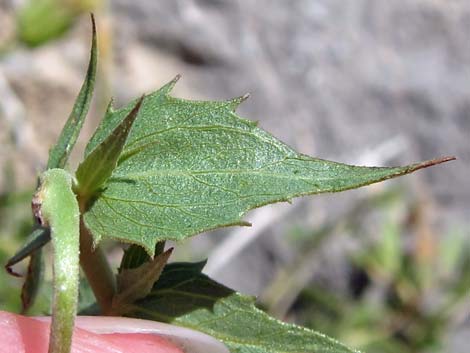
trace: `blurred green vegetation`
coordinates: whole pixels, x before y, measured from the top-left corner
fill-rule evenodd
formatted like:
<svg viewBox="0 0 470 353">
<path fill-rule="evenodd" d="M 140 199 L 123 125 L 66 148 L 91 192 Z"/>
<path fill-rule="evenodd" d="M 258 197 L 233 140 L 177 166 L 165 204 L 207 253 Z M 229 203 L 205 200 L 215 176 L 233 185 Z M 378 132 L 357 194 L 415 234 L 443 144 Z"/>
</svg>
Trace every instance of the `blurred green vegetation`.
<svg viewBox="0 0 470 353">
<path fill-rule="evenodd" d="M 391 190 L 356 205 L 353 210 L 320 231 L 297 230 L 296 240 L 302 250 L 299 260 L 282 270 L 261 301 L 274 315 L 294 318 L 299 323 L 317 330 L 368 353 L 393 353 L 442 352 L 445 336 L 457 323 L 459 315 L 468 307 L 468 295 L 470 288 L 470 245 L 462 232 L 454 231 L 441 235 L 435 234 L 420 205 L 410 206 L 405 201 L 405 193 Z M 339 230 L 364 241 L 360 251 L 352 253 L 345 263 L 349 267 L 346 290 L 342 291 L 322 281 L 305 281 L 296 293 L 295 289 L 302 281 L 297 274 L 304 271 L 305 264 L 321 251 L 321 244 L 330 236 Z M 380 216 L 379 234 L 373 242 L 368 242 L 370 229 L 361 220 L 360 214 L 366 209 L 370 212 L 373 207 Z"/>
<path fill-rule="evenodd" d="M 7 261 L 21 245 L 26 236 L 29 234 L 32 224 L 32 218 L 30 208 L 32 190 L 21 191 L 17 190 L 13 168 L 11 164 L 3 167 L 3 178 L 4 182 L 1 186 L 0 201 L 0 261 L 4 266 Z M 21 291 L 21 282 L 17 278 L 10 276 L 4 269 L 0 273 L 0 310 L 5 310 L 19 312 L 21 307 L 20 293 Z M 20 268 L 19 271 L 24 272 L 25 268 Z"/>
<path fill-rule="evenodd" d="M 99 4 L 102 0 L 29 0 L 20 10 L 17 15 L 17 24 L 19 40 L 27 45 L 32 47 L 40 45 L 52 39 L 59 37 L 72 27 L 77 17 L 84 13 L 93 11 Z"/>
</svg>

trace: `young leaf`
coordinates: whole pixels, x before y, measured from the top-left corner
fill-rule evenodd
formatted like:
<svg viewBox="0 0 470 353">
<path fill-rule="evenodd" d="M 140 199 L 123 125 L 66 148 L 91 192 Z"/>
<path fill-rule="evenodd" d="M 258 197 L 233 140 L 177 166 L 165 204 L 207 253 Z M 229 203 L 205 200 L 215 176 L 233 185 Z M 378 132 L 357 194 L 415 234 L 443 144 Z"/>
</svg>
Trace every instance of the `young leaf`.
<svg viewBox="0 0 470 353">
<path fill-rule="evenodd" d="M 71 113 L 59 137 L 57 144 L 52 147 L 49 153 L 49 159 L 47 165 L 47 169 L 60 168 L 64 168 L 67 162 L 72 149 L 75 144 L 88 111 L 94 87 L 97 63 L 97 50 L 96 27 L 94 17 L 95 16 L 91 15 L 92 27 L 92 43 L 89 63 L 85 80 L 82 86 Z M 9 272 L 14 263 L 18 262 L 30 255 L 37 259 L 42 257 L 42 251 L 41 247 L 47 243 L 50 239 L 50 235 L 48 231 L 40 234 L 38 229 L 32 233 L 38 238 L 27 244 L 10 260 L 6 267 Z M 35 291 L 28 291 L 32 295 L 30 301 L 34 300 Z M 35 285 L 26 283 L 25 284 L 25 289 Z M 27 282 L 32 277 L 27 277 Z M 30 262 L 34 261 L 31 258 Z"/>
<path fill-rule="evenodd" d="M 24 281 L 21 294 L 22 304 L 22 313 L 26 313 L 28 310 L 34 303 L 43 279 L 43 259 L 42 246 L 43 246 L 50 241 L 50 229 L 38 227 L 28 236 L 23 246 L 16 252 L 14 256 L 9 259 L 5 266 L 5 268 L 9 274 L 20 277 L 21 276 L 12 270 L 13 266 L 27 257 L 29 257 L 28 269 Z"/>
<path fill-rule="evenodd" d="M 50 230 L 47 228 L 43 228 L 39 227 L 39 228 L 34 229 L 32 233 L 27 237 L 25 242 L 21 248 L 9 259 L 5 266 L 7 272 L 15 276 L 21 276 L 14 272 L 12 266 L 18 263 L 27 257 L 34 254 L 50 241 Z"/>
<path fill-rule="evenodd" d="M 42 251 L 33 251 L 30 255 L 30 260 L 28 265 L 28 269 L 21 293 L 22 309 L 21 311 L 24 315 L 32 306 L 37 296 L 40 286 L 42 282 L 44 271 L 43 255 Z"/>
<path fill-rule="evenodd" d="M 132 244 L 124 252 L 118 272 L 120 273 L 124 270 L 129 269 L 133 269 L 138 267 L 144 263 L 150 261 L 152 259 L 145 250 L 141 246 Z"/>
<path fill-rule="evenodd" d="M 133 305 L 134 309 L 128 316 L 167 322 L 204 332 L 225 343 L 232 353 L 352 353 L 353 351 L 334 340 L 314 331 L 294 325 L 281 322 L 271 317 L 254 306 L 254 299 L 242 295 L 212 280 L 205 275 L 201 273 L 201 264 L 180 264 L 167 265 L 160 278 L 149 295 Z"/>
<path fill-rule="evenodd" d="M 120 273 L 125 270 L 129 269 L 133 269 L 138 267 L 146 262 L 151 261 L 152 258 L 149 256 L 147 251 L 143 248 L 141 246 L 132 244 L 127 248 L 124 252 L 118 272 Z M 157 242 L 155 249 L 155 256 L 163 253 L 165 244 L 164 242 Z"/>
<path fill-rule="evenodd" d="M 218 227 L 233 225 L 247 225 L 241 220 L 244 213 L 254 208 L 304 195 L 347 190 L 406 174 L 450 159 L 435 160 L 403 167 L 389 168 L 372 168 L 351 166 L 310 157 L 296 152 L 266 132 L 256 127 L 256 123 L 239 118 L 234 111 L 244 98 L 221 102 L 191 101 L 173 98 L 169 94 L 177 79 L 145 98 L 117 166 L 108 180 L 105 189 L 94 201 L 84 215 L 85 223 L 93 234 L 96 244 L 105 236 L 140 245 L 152 255 L 156 241 L 169 240 L 181 240 L 198 233 Z M 136 103 L 132 103 L 128 107 L 115 111 L 110 109 L 85 150 L 87 155 L 111 133 L 129 113 Z"/>
<path fill-rule="evenodd" d="M 78 193 L 86 197 L 91 195 L 99 189 L 111 175 L 115 167 L 120 156 L 125 143 L 132 126 L 138 114 L 143 98 L 143 96 L 131 111 L 121 123 L 114 129 L 110 135 L 93 150 L 79 166 L 76 172 L 76 176 L 78 183 Z"/>
<path fill-rule="evenodd" d="M 92 96 L 94 88 L 96 74 L 97 60 L 97 45 L 95 21 L 93 15 L 91 15 L 92 25 L 92 43 L 89 63 L 85 80 L 77 97 L 71 113 L 63 129 L 56 145 L 54 145 L 50 151 L 47 169 L 58 168 L 64 168 L 68 160 L 70 154 L 75 144 L 80 132 L 87 114 Z"/>
<path fill-rule="evenodd" d="M 117 315 L 121 315 L 129 310 L 129 306 L 139 299 L 146 297 L 151 290 L 154 284 L 158 279 L 172 252 L 173 248 L 170 249 L 159 255 L 155 256 L 153 260 L 145 262 L 136 268 L 122 270 L 117 276 L 117 281 L 118 291 L 112 302 L 112 313 L 108 314 Z"/>
</svg>

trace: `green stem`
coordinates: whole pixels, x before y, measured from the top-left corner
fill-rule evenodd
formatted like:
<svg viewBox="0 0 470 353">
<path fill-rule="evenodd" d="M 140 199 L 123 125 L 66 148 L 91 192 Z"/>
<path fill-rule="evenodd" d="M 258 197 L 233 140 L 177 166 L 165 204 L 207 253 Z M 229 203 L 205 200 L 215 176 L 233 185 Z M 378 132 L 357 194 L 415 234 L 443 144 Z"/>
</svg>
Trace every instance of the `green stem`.
<svg viewBox="0 0 470 353">
<path fill-rule="evenodd" d="M 72 178 L 67 172 L 61 169 L 51 169 L 43 173 L 39 188 L 33 199 L 33 209 L 36 217 L 41 225 L 50 227 L 53 252 L 53 292 L 52 315 L 49 345 L 49 353 L 70 353 L 77 306 L 79 277 L 79 209 L 77 200 L 72 190 Z"/>
</svg>

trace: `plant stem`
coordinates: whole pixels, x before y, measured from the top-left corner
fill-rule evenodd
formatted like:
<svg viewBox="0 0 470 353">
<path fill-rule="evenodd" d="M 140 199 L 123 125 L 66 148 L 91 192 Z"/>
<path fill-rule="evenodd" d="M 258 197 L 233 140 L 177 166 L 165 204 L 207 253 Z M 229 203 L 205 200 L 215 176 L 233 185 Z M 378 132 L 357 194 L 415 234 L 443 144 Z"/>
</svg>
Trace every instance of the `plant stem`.
<svg viewBox="0 0 470 353">
<path fill-rule="evenodd" d="M 78 257 L 79 239 L 79 207 L 75 196 L 71 189 L 72 179 L 70 175 L 62 169 L 50 169 L 42 174 L 40 185 L 32 201 L 34 215 L 42 226 L 49 226 L 51 230 L 51 236 L 53 252 L 53 288 L 52 315 L 49 345 L 49 353 L 70 353 L 77 306 L 79 275 L 79 261 Z"/>
<path fill-rule="evenodd" d="M 112 300 L 116 292 L 116 283 L 114 274 L 110 266 L 102 249 L 98 246 L 94 248 L 92 236 L 84 224 L 82 217 L 80 217 L 80 263 L 83 270 L 94 293 L 96 299 L 101 309 L 102 314 L 106 315 L 111 309 Z"/>
</svg>

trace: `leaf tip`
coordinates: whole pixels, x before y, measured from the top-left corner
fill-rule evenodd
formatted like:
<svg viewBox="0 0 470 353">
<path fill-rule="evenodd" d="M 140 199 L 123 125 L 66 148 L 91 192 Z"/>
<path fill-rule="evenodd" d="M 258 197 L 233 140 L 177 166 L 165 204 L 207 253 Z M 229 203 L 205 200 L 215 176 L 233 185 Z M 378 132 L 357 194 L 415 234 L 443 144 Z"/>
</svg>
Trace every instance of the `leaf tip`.
<svg viewBox="0 0 470 353">
<path fill-rule="evenodd" d="M 124 140 L 127 139 L 127 134 L 128 136 L 129 131 L 137 117 L 141 108 L 143 102 L 146 96 L 144 93 L 138 100 L 134 107 L 133 108 L 125 118 L 124 121 L 126 121 L 125 128 L 123 131 L 125 130 L 124 135 L 125 136 Z M 115 130 L 115 131 L 119 131 L 119 125 Z"/>
<path fill-rule="evenodd" d="M 96 22 L 95 17 L 93 12 L 90 12 L 90 16 L 92 27 L 93 38 L 97 37 L 96 36 L 96 31 L 97 33 L 96 26 Z"/>
<path fill-rule="evenodd" d="M 182 76 L 181 74 L 177 74 L 170 82 L 169 84 L 170 86 L 170 90 L 172 90 L 176 84 L 181 78 Z"/>
<path fill-rule="evenodd" d="M 90 60 L 89 67 L 90 73 L 93 72 L 93 76 L 95 75 L 97 62 L 97 29 L 96 24 L 95 17 L 93 13 L 90 13 L 91 24 L 92 28 L 92 40 L 91 45 Z M 94 82 L 94 77 L 93 80 Z"/>
<path fill-rule="evenodd" d="M 133 110 L 133 111 L 137 111 L 137 113 L 140 108 L 142 103 L 146 96 L 144 93 L 138 100 Z"/>
<path fill-rule="evenodd" d="M 245 93 L 244 95 L 239 98 L 240 102 L 241 103 L 245 101 L 249 98 L 250 98 L 251 94 L 249 93 Z"/>
<path fill-rule="evenodd" d="M 4 267 L 7 273 L 12 276 L 20 278 L 23 277 L 22 275 L 14 271 L 12 267 L 12 263 L 11 265 L 9 261 Z"/>
<path fill-rule="evenodd" d="M 447 156 L 443 157 L 430 160 L 415 164 L 411 166 L 411 170 L 412 172 L 429 167 L 447 162 L 456 160 L 458 159 L 454 156 Z"/>
<path fill-rule="evenodd" d="M 180 79 L 182 76 L 181 74 L 177 74 L 171 81 L 166 84 L 161 88 L 160 92 L 163 92 L 164 95 L 169 95 L 170 93 L 174 88 L 176 84 Z"/>
<path fill-rule="evenodd" d="M 114 103 L 115 102 L 114 97 L 111 97 L 111 98 L 106 109 L 106 115 L 107 115 L 111 114 L 115 112 Z"/>
<path fill-rule="evenodd" d="M 174 250 L 174 247 L 170 247 L 170 248 L 165 251 L 164 251 L 163 255 L 168 259 L 171 255 Z"/>
<path fill-rule="evenodd" d="M 234 112 L 238 107 L 240 104 L 247 100 L 250 96 L 249 92 L 248 94 L 247 92 L 245 95 L 232 99 L 228 101 L 231 106 L 231 110 Z"/>
</svg>

